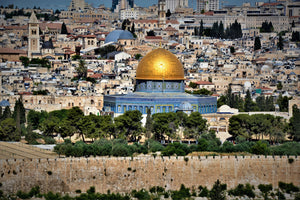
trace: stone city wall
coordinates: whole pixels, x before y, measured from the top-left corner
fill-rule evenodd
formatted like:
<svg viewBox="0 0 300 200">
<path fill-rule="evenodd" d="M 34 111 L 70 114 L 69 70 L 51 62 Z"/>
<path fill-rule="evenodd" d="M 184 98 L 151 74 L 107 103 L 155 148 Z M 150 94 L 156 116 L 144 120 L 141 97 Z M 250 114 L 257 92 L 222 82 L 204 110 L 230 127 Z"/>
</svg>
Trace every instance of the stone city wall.
<svg viewBox="0 0 300 200">
<path fill-rule="evenodd" d="M 167 190 L 175 190 L 179 189 L 181 184 L 191 188 L 196 188 L 200 185 L 210 188 L 218 178 L 222 183 L 226 183 L 228 188 L 232 188 L 240 184 L 249 183 L 257 187 L 260 184 L 272 184 L 277 188 L 279 180 L 286 183 L 292 182 L 295 186 L 300 186 L 300 161 L 299 157 L 255 156 L 236 157 L 232 156 L 214 157 L 160 157 L 146 156 L 144 157 L 120 157 L 72 158 L 46 159 L 36 159 L 28 160 L 18 159 L 0 160 L 0 182 L 2 185 L 0 189 L 7 193 L 15 193 L 19 190 L 28 191 L 34 186 L 39 185 L 42 192 L 54 191 L 55 192 L 74 192 L 79 188 L 83 193 L 92 186 L 95 186 L 97 192 L 106 193 L 108 189 L 112 192 L 129 192 L 134 189 L 138 190 L 144 188 L 148 189 L 153 186 L 159 186 L 163 187 Z"/>
</svg>

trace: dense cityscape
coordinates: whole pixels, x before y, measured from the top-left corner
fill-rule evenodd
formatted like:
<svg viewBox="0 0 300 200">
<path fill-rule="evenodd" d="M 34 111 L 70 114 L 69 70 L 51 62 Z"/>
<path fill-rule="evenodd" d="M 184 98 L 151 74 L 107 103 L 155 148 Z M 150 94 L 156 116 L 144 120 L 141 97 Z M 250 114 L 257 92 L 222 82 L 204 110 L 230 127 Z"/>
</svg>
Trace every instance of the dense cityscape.
<svg viewBox="0 0 300 200">
<path fill-rule="evenodd" d="M 297 157 L 300 153 L 300 81 L 300 0 L 282 0 L 228 5 L 228 1 L 212 0 L 195 0 L 192 6 L 189 0 L 160 0 L 148 7 L 139 7 L 134 0 L 112 0 L 111 6 L 89 4 L 83 0 L 70 0 L 68 9 L 47 9 L 35 4 L 33 8 L 21 8 L 13 4 L 0 5 L 0 195 L 0 199 L 175 199 L 300 199 L 300 161 Z M 36 167 L 35 175 L 24 166 Z"/>
</svg>

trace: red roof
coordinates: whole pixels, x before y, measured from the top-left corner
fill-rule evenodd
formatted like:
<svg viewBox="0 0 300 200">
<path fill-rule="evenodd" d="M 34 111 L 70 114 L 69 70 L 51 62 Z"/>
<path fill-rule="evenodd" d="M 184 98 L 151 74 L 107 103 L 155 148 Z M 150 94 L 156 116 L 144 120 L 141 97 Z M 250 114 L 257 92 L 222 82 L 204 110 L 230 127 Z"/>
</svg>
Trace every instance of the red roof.
<svg viewBox="0 0 300 200">
<path fill-rule="evenodd" d="M 178 24 L 180 23 L 176 20 L 166 20 L 166 24 L 170 23 L 171 24 Z"/>
<path fill-rule="evenodd" d="M 271 88 L 263 87 L 258 87 L 255 89 L 268 90 L 273 90 Z"/>
<path fill-rule="evenodd" d="M 161 40 L 163 38 L 160 36 L 145 36 L 145 39 L 152 39 Z"/>
<path fill-rule="evenodd" d="M 197 85 L 214 85 L 214 84 L 208 81 L 199 81 L 195 82 Z"/>
<path fill-rule="evenodd" d="M 0 54 L 26 54 L 26 51 L 16 49 L 8 48 L 0 48 Z"/>
<path fill-rule="evenodd" d="M 272 3 L 265 3 L 260 6 L 276 6 L 282 3 L 274 2 Z"/>
<path fill-rule="evenodd" d="M 212 11 L 208 11 L 210 12 L 205 12 L 204 15 L 211 16 L 215 15 L 214 14 L 214 12 Z"/>
<path fill-rule="evenodd" d="M 154 23 L 152 24 L 157 23 L 158 23 L 158 20 L 154 20 L 144 19 L 142 20 L 134 20 L 134 23 Z"/>
<path fill-rule="evenodd" d="M 94 74 L 89 77 L 93 78 L 98 79 L 102 78 L 102 74 L 96 73 L 98 74 Z"/>
<path fill-rule="evenodd" d="M 31 81 L 33 80 L 27 77 L 23 77 L 25 78 L 22 80 L 27 81 Z"/>
</svg>

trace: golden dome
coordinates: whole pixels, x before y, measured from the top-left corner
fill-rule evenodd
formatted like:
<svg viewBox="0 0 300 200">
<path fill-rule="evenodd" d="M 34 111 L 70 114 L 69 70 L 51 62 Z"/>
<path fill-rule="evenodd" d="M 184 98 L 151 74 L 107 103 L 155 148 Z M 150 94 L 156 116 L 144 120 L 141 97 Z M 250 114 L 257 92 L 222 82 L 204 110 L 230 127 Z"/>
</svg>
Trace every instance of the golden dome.
<svg viewBox="0 0 300 200">
<path fill-rule="evenodd" d="M 177 57 L 167 50 L 166 50 L 162 48 L 159 48 L 152 51 L 145 56 L 140 62 L 136 71 L 136 79 L 143 80 L 184 80 L 184 72 L 183 67 L 181 63 L 178 59 Z"/>
</svg>

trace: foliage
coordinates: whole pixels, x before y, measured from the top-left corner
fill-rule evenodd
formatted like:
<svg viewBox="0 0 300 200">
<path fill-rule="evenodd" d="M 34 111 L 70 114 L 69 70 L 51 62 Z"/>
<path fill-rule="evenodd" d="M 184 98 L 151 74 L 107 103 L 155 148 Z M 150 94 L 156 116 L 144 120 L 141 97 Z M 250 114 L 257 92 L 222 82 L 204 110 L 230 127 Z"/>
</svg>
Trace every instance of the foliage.
<svg viewBox="0 0 300 200">
<path fill-rule="evenodd" d="M 72 60 L 80 60 L 81 58 L 81 56 L 79 55 L 74 55 L 73 57 L 72 55 Z"/>
<path fill-rule="evenodd" d="M 259 184 L 258 186 L 259 190 L 263 193 L 264 199 L 268 199 L 268 196 L 269 192 L 273 190 L 272 184 Z"/>
<path fill-rule="evenodd" d="M 266 97 L 262 95 L 256 98 L 256 105 L 260 111 L 274 111 L 275 109 L 273 98 L 272 96 L 270 97 Z"/>
<path fill-rule="evenodd" d="M 162 144 L 154 140 L 147 140 L 146 142 L 145 140 L 144 146 L 147 147 L 148 151 L 151 152 L 155 152 L 162 151 L 164 148 Z"/>
<path fill-rule="evenodd" d="M 48 93 L 48 91 L 46 90 L 39 90 L 37 91 L 33 91 L 33 95 L 47 95 Z"/>
<path fill-rule="evenodd" d="M 167 145 L 167 147 L 162 150 L 162 155 L 165 156 L 171 156 L 175 154 L 178 156 L 183 156 L 187 155 L 190 151 L 188 146 L 186 144 L 182 144 L 177 142 L 175 143 L 171 143 Z"/>
<path fill-rule="evenodd" d="M 291 41 L 295 42 L 299 42 L 300 40 L 300 32 L 296 31 L 294 31 L 293 30 L 292 35 Z"/>
<path fill-rule="evenodd" d="M 218 178 L 218 180 L 214 183 L 213 187 L 209 193 L 210 199 L 213 200 L 225 200 L 225 190 L 227 189 L 227 185 L 225 184 L 221 184 L 221 183 Z"/>
<path fill-rule="evenodd" d="M 274 31 L 274 29 L 272 23 L 273 22 L 269 22 L 269 24 L 266 20 L 265 22 L 263 22 L 261 27 L 260 30 L 261 33 L 269 33 Z"/>
<path fill-rule="evenodd" d="M 19 132 L 17 130 L 16 123 L 14 119 L 12 118 L 6 118 L 0 122 L 0 141 L 19 141 L 21 136 Z"/>
<path fill-rule="evenodd" d="M 127 28 L 130 24 L 130 20 L 128 19 L 124 19 L 122 23 L 122 28 L 121 26 L 122 30 L 126 30 Z"/>
<path fill-rule="evenodd" d="M 173 200 L 178 200 L 185 199 L 191 197 L 190 191 L 188 187 L 187 189 L 182 183 L 179 191 L 173 191 L 171 192 L 171 196 Z"/>
<path fill-rule="evenodd" d="M 114 119 L 116 127 L 118 131 L 118 136 L 116 137 L 122 138 L 126 137 L 127 138 L 131 141 L 138 141 L 138 138 L 137 138 L 142 132 L 142 124 L 141 122 L 142 118 L 142 114 L 141 112 L 136 110 L 131 110 L 133 111 L 126 111 L 123 115 L 119 116 Z"/>
<path fill-rule="evenodd" d="M 200 187 L 198 187 L 199 191 L 199 197 L 208 197 L 209 195 L 209 189 L 208 191 L 207 187 L 198 186 Z"/>
<path fill-rule="evenodd" d="M 229 195 L 238 196 L 248 196 L 250 198 L 255 198 L 255 194 L 253 190 L 254 190 L 254 186 L 251 186 L 248 182 L 246 185 L 245 183 L 245 187 L 243 184 L 239 184 L 236 188 L 229 190 L 228 193 Z"/>
<path fill-rule="evenodd" d="M 151 30 L 147 32 L 147 36 L 155 36 L 155 32 L 152 30 Z"/>
<path fill-rule="evenodd" d="M 113 52 L 117 50 L 115 46 L 111 45 L 107 45 L 109 46 L 102 47 L 96 50 L 95 49 L 95 54 L 99 55 L 100 53 L 101 57 L 106 57 L 108 53 L 109 53 Z"/>
<path fill-rule="evenodd" d="M 231 46 L 230 49 L 230 53 L 233 54 L 235 53 L 235 49 L 234 46 Z"/>
<path fill-rule="evenodd" d="M 81 59 L 80 61 L 79 59 L 79 64 L 77 68 L 76 66 L 76 70 L 78 78 L 78 79 L 83 78 L 87 78 L 87 67 L 84 65 L 86 65 L 85 61 Z"/>
<path fill-rule="evenodd" d="M 139 200 L 150 200 L 151 198 L 149 192 L 144 189 L 142 189 L 138 191 L 134 190 L 132 192 L 132 196 L 138 199 Z"/>
<path fill-rule="evenodd" d="M 281 190 L 285 193 L 288 193 L 289 194 L 293 192 L 294 193 L 299 192 L 299 187 L 296 187 L 293 183 L 289 183 L 279 182 L 278 185 Z"/>
<path fill-rule="evenodd" d="M 68 31 L 65 23 L 63 22 L 62 26 L 61 27 L 61 34 L 68 34 Z"/>
<path fill-rule="evenodd" d="M 22 63 L 24 67 L 28 67 L 28 66 L 30 62 L 29 58 L 24 56 L 20 56 L 19 59 Z"/>
<path fill-rule="evenodd" d="M 14 110 L 12 117 L 13 117 L 16 123 L 17 130 L 20 134 L 21 132 L 21 125 L 25 123 L 26 121 L 25 113 L 25 109 L 21 99 L 17 99 L 15 103 Z"/>
<path fill-rule="evenodd" d="M 290 119 L 290 123 L 291 135 L 294 141 L 300 141 L 300 111 L 296 105 L 293 105 L 293 115 Z"/>
<path fill-rule="evenodd" d="M 168 9 L 166 13 L 166 17 L 170 17 L 171 15 L 170 9 Z"/>
<path fill-rule="evenodd" d="M 140 54 L 135 54 L 135 59 L 138 60 L 143 56 Z"/>
<path fill-rule="evenodd" d="M 44 58 L 40 59 L 41 58 L 32 58 L 30 62 L 30 64 L 38 65 L 42 67 L 50 68 L 51 67 L 50 62 L 48 59 Z"/>
<path fill-rule="evenodd" d="M 193 138 L 198 139 L 200 135 L 201 135 L 203 131 L 207 130 L 207 120 L 202 118 L 201 114 L 198 112 L 191 112 L 193 113 L 188 116 L 184 125 L 185 125 L 185 129 L 184 133 L 187 139 L 188 138 Z"/>
<path fill-rule="evenodd" d="M 237 22 L 237 20 L 235 20 L 235 22 L 232 24 L 230 24 L 229 28 L 226 29 L 225 34 L 225 38 L 230 39 L 234 39 L 241 38 L 243 34 L 242 35 L 241 24 Z"/>
<path fill-rule="evenodd" d="M 261 49 L 261 42 L 259 37 L 255 37 L 254 45 L 254 49 L 255 51 Z"/>
<path fill-rule="evenodd" d="M 283 39 L 281 35 L 280 34 L 277 45 L 278 49 L 283 50 L 284 44 L 283 43 Z"/>
<path fill-rule="evenodd" d="M 283 96 L 280 94 L 277 100 L 277 104 L 279 105 L 280 111 L 281 112 L 288 112 L 288 103 L 289 101 L 292 97 Z"/>
</svg>

